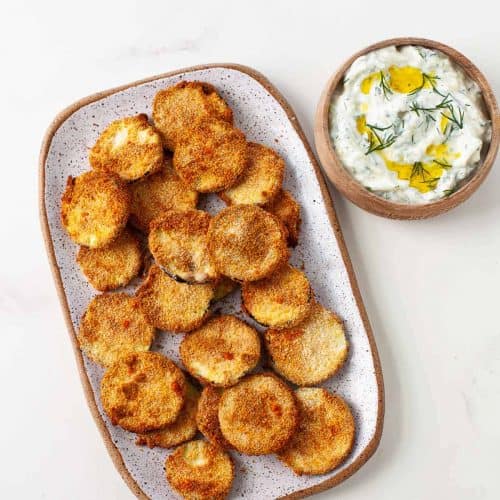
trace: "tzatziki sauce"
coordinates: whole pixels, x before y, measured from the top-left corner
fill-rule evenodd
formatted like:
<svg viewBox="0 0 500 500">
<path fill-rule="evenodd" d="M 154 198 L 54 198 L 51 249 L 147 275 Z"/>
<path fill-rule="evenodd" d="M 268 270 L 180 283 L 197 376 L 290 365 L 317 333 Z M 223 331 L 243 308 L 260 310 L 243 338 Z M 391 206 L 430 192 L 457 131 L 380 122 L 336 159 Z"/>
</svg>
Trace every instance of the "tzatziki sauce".
<svg viewBox="0 0 500 500">
<path fill-rule="evenodd" d="M 349 173 L 367 189 L 380 197 L 397 203 L 420 204 L 431 202 L 449 196 L 459 188 L 480 164 L 491 139 L 491 124 L 487 116 L 483 99 L 479 86 L 466 75 L 463 69 L 454 63 L 442 52 L 418 46 L 392 46 L 370 52 L 356 59 L 344 75 L 343 81 L 334 94 L 330 109 L 330 136 L 337 155 Z"/>
</svg>

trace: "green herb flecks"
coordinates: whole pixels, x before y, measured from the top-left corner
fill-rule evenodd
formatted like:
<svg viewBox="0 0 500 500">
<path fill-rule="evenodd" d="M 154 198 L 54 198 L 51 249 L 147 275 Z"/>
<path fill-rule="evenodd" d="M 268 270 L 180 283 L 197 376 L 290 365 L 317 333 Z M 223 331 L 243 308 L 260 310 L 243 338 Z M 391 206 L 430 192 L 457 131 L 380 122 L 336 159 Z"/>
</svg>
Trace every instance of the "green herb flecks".
<svg viewBox="0 0 500 500">
<path fill-rule="evenodd" d="M 366 123 L 366 127 L 370 129 L 370 133 L 368 134 L 369 142 L 368 148 L 365 155 L 388 148 L 393 145 L 396 140 L 398 136 L 394 131 L 394 124 L 387 127 L 382 127 Z"/>
<path fill-rule="evenodd" d="M 383 71 L 380 71 L 379 76 L 380 80 L 379 81 L 379 85 L 381 89 L 385 99 L 389 99 L 388 95 L 389 97 L 393 92 L 388 84 L 384 75 Z"/>
</svg>

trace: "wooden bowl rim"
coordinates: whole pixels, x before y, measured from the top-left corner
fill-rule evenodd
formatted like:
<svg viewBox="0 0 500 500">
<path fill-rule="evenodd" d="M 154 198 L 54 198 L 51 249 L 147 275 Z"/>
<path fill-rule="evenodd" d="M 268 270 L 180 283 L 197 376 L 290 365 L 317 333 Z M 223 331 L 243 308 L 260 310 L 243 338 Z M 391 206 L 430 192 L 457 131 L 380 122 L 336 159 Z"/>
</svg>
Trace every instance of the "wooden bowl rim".
<svg viewBox="0 0 500 500">
<path fill-rule="evenodd" d="M 372 44 L 355 53 L 336 71 L 326 84 L 317 107 L 314 130 L 314 137 L 317 151 L 326 175 L 339 191 L 357 206 L 379 216 L 396 219 L 422 219 L 438 215 L 455 207 L 470 197 L 482 183 L 493 166 L 498 151 L 500 140 L 500 118 L 498 106 L 492 89 L 482 72 L 464 55 L 448 45 L 429 39 L 413 37 L 401 37 L 388 39 Z M 402 46 L 404 45 L 417 45 L 441 51 L 462 68 L 469 77 L 479 85 L 492 126 L 491 131 L 491 140 L 486 154 L 482 162 L 468 180 L 456 191 L 446 198 L 425 204 L 407 204 L 388 201 L 368 191 L 345 169 L 332 144 L 329 131 L 329 113 L 332 96 L 343 76 L 357 58 L 372 51 L 389 46 Z"/>
</svg>

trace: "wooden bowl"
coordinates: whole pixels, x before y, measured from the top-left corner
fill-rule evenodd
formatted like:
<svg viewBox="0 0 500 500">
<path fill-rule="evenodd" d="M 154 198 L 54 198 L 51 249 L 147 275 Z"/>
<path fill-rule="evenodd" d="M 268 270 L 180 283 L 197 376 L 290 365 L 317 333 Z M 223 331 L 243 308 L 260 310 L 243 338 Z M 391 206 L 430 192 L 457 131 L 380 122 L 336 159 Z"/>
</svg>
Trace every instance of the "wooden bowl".
<svg viewBox="0 0 500 500">
<path fill-rule="evenodd" d="M 500 139 L 500 117 L 497 103 L 493 91 L 481 71 L 468 59 L 453 48 L 435 41 L 418 38 L 395 38 L 382 41 L 369 46 L 350 57 L 329 80 L 321 96 L 316 113 L 314 135 L 317 151 L 326 175 L 341 193 L 358 206 L 377 215 L 395 219 L 422 219 L 438 215 L 451 209 L 463 202 L 474 192 L 485 179 L 493 164 L 498 151 Z M 482 162 L 461 187 L 448 197 L 425 204 L 404 204 L 386 200 L 368 191 L 346 170 L 336 152 L 331 141 L 329 126 L 329 111 L 333 94 L 345 73 L 356 59 L 374 50 L 395 45 L 417 45 L 441 51 L 461 67 L 470 78 L 478 84 L 482 92 L 487 112 L 492 124 L 492 135 L 490 145 Z"/>
</svg>

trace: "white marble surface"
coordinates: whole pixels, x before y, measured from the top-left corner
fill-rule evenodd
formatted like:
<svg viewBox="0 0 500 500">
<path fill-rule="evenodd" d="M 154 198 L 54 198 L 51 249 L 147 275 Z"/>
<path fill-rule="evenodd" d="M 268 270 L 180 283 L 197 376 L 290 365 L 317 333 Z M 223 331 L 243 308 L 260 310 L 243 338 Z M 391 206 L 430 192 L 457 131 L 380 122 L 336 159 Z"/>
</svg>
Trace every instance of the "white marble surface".
<svg viewBox="0 0 500 500">
<path fill-rule="evenodd" d="M 3 499 L 128 499 L 132 497 L 108 457 L 84 401 L 70 345 L 45 256 L 37 214 L 37 158 L 42 134 L 56 112 L 83 95 L 147 76 L 198 63 L 228 61 L 251 65 L 266 74 L 292 103 L 310 139 L 314 109 L 324 82 L 335 68 L 354 51 L 374 41 L 391 36 L 416 35 L 439 39 L 464 52 L 483 70 L 497 93 L 500 89 L 498 11 L 493 2 L 474 2 L 467 8 L 424 0 L 407 6 L 391 0 L 373 4 L 326 2 L 146 2 L 103 2 L 3 2 L 0 7 L 0 36 L 3 70 L 0 85 L 3 187 L 0 202 L 3 226 L 0 271 L 0 373 L 2 380 L 0 482 Z M 386 425 L 379 451 L 365 467 L 347 482 L 318 498 L 359 499 L 498 499 L 497 475 L 500 440 L 500 330 L 497 309 L 500 268 L 500 228 L 499 168 L 498 161 L 487 182 L 468 203 L 437 219 L 418 222 L 393 222 L 366 214 L 334 193 L 338 212 L 378 342 L 386 383 Z"/>
</svg>

